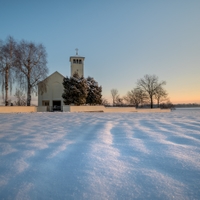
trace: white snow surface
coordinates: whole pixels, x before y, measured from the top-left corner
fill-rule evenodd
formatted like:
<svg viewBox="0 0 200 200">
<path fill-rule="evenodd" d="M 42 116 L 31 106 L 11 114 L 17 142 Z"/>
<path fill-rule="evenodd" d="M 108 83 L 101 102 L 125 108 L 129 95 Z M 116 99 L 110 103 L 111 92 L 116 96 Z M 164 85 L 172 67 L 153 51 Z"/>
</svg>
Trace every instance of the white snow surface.
<svg viewBox="0 0 200 200">
<path fill-rule="evenodd" d="M 0 199 L 38 199 L 42 200 L 59 199 L 89 199 L 93 200 L 106 199 L 184 199 L 200 199 L 200 110 L 176 110 L 170 113 L 58 113 L 38 113 L 0 114 Z"/>
</svg>

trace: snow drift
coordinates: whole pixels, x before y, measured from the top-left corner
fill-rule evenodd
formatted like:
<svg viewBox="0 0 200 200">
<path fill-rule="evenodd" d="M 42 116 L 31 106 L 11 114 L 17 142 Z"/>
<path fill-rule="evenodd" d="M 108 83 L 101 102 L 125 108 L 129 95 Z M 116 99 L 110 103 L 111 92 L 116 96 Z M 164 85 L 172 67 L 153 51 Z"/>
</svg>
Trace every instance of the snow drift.
<svg viewBox="0 0 200 200">
<path fill-rule="evenodd" d="M 180 110 L 169 113 L 122 113 L 118 114 L 100 113 L 40 113 L 18 114 L 0 114 L 0 198 L 3 199 L 199 199 L 200 193 L 200 110 Z"/>
</svg>

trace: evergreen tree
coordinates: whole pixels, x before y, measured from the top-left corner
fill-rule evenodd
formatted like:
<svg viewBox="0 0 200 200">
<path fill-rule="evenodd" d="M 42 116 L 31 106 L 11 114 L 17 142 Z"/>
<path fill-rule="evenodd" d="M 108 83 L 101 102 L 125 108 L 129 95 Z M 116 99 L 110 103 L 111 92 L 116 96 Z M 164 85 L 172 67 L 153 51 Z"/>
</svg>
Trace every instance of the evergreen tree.
<svg viewBox="0 0 200 200">
<path fill-rule="evenodd" d="M 64 88 L 64 92 L 62 96 L 64 100 L 64 104 L 67 105 L 73 104 L 78 105 L 82 105 L 86 103 L 87 91 L 87 84 L 86 80 L 82 77 L 80 78 L 78 74 L 79 73 L 75 73 L 72 77 L 68 78 L 69 77 L 64 78 L 63 83 Z"/>
<path fill-rule="evenodd" d="M 102 87 L 100 86 L 98 86 L 98 82 L 97 82 L 93 79 L 95 78 L 89 77 L 87 79 L 88 90 L 88 94 L 86 99 L 86 103 L 92 105 L 102 104 Z"/>
<path fill-rule="evenodd" d="M 65 105 L 69 105 L 73 103 L 73 101 L 70 88 L 71 88 L 71 86 L 70 79 L 67 77 L 63 79 L 63 83 L 64 91 L 62 95 L 62 98 L 65 100 L 63 101 Z"/>
</svg>

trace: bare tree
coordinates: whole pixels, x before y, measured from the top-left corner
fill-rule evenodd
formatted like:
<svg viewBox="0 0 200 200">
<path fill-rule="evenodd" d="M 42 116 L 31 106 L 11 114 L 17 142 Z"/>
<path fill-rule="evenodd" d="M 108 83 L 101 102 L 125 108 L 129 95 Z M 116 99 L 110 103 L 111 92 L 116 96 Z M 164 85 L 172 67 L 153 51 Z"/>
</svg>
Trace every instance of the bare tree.
<svg viewBox="0 0 200 200">
<path fill-rule="evenodd" d="M 117 100 L 119 97 L 118 90 L 116 89 L 111 89 L 111 93 L 113 102 L 113 107 L 115 105 Z"/>
<path fill-rule="evenodd" d="M 46 51 L 43 45 L 41 44 L 37 45 L 31 42 L 26 42 L 23 39 L 17 47 L 16 56 L 17 54 L 18 79 L 20 86 L 20 88 L 25 89 L 27 92 L 27 106 L 31 106 L 31 94 L 35 92 L 36 94 L 37 90 L 37 86 L 39 82 L 40 82 L 45 85 L 45 81 L 41 81 L 46 78 L 48 73 L 48 69 L 46 65 L 47 61 L 46 60 Z M 40 88 L 44 88 L 46 87 L 42 87 Z"/>
<path fill-rule="evenodd" d="M 167 94 L 166 90 L 161 87 L 158 87 L 156 90 L 155 94 L 155 98 L 157 101 L 157 106 L 160 107 L 160 103 L 165 102 L 163 101 L 168 101 L 168 97 L 167 99 L 168 94 Z"/>
<path fill-rule="evenodd" d="M 147 98 L 147 97 L 146 93 L 142 90 L 137 88 L 132 89 L 134 90 L 129 91 L 125 97 L 124 96 L 125 102 L 126 100 L 128 104 L 133 105 L 137 108 L 138 108 L 138 106 L 143 104 Z"/>
<path fill-rule="evenodd" d="M 16 89 L 15 95 L 14 95 L 16 99 L 16 102 L 15 100 L 14 105 L 19 106 L 25 106 L 26 104 L 26 98 L 24 93 L 22 93 L 24 92 L 18 89 Z"/>
<path fill-rule="evenodd" d="M 102 105 L 106 106 L 110 104 L 109 103 L 107 99 L 103 98 L 102 99 Z"/>
<path fill-rule="evenodd" d="M 161 87 L 167 83 L 164 81 L 159 82 L 158 79 L 159 78 L 155 75 L 145 75 L 144 78 L 139 79 L 137 82 L 137 88 L 144 91 L 148 96 L 150 101 L 150 105 L 152 109 L 153 107 L 153 99 L 155 95 L 157 90 L 159 89 L 157 88 L 163 88 Z"/>
<path fill-rule="evenodd" d="M 161 103 L 160 106 L 162 109 L 168 109 L 175 110 L 175 106 L 173 105 L 169 99 L 164 103 Z"/>
<path fill-rule="evenodd" d="M 118 95 L 115 101 L 115 105 L 118 106 L 123 106 L 124 104 L 124 98 L 123 98 Z"/>
<path fill-rule="evenodd" d="M 12 85 L 14 82 L 14 73 L 15 55 L 15 51 L 16 43 L 14 39 L 10 36 L 9 36 L 5 44 L 4 45 L 1 41 L 0 48 L 0 83 L 2 86 L 2 95 L 4 100 L 5 98 L 5 106 L 8 106 L 9 104 L 9 99 L 8 94 L 9 90 L 12 91 Z M 4 93 L 5 91 L 5 95 L 4 97 Z"/>
</svg>

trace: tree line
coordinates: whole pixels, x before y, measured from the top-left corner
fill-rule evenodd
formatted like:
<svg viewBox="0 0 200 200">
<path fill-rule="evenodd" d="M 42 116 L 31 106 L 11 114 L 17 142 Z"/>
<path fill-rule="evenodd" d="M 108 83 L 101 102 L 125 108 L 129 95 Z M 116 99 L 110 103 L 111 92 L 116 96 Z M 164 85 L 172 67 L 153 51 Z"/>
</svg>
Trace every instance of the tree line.
<svg viewBox="0 0 200 200">
<path fill-rule="evenodd" d="M 129 105 L 137 107 L 149 105 L 152 109 L 156 100 L 157 107 L 168 108 L 173 106 L 168 98 L 168 94 L 164 87 L 166 85 L 166 81 L 160 81 L 156 75 L 146 75 L 142 78 L 137 80 L 136 87 L 132 90 L 127 92 L 127 93 L 124 97 L 120 97 L 117 89 L 112 89 L 111 92 L 112 98 L 112 102 L 113 106 L 122 106 Z M 97 82 L 91 77 L 86 78 L 82 77 L 79 77 L 78 73 L 76 73 L 70 78 L 67 77 L 63 79 L 63 83 L 64 91 L 62 96 L 64 100 L 64 104 L 67 105 L 73 104 L 76 105 L 83 105 L 87 104 L 92 105 L 101 105 L 99 104 L 107 105 L 109 104 L 107 100 L 102 97 L 102 87 L 98 86 L 98 82 Z"/>
<path fill-rule="evenodd" d="M 132 90 L 127 92 L 127 93 L 124 97 L 120 97 L 120 96 L 117 89 L 112 89 L 111 92 L 113 106 L 127 105 L 131 105 L 136 107 L 137 109 L 139 106 L 150 105 L 150 109 L 154 107 L 154 101 L 156 101 L 157 107 L 171 107 L 173 106 L 169 100 L 167 91 L 164 89 L 164 85 L 166 85 L 166 81 L 159 81 L 159 80 L 158 76 L 154 75 L 150 75 L 146 74 L 143 78 L 137 80 L 136 85 L 136 87 Z"/>
<path fill-rule="evenodd" d="M 13 84 L 16 84 L 18 89 L 15 94 L 16 96 L 20 96 L 20 91 L 25 91 L 27 94 L 26 101 L 26 105 L 29 106 L 31 105 L 31 95 L 37 92 L 37 84 L 46 78 L 48 73 L 47 62 L 47 54 L 45 48 L 42 44 L 37 44 L 23 40 L 17 43 L 13 37 L 9 36 L 5 41 L 0 40 L 0 83 L 2 92 L 2 96 L 6 107 L 9 105 L 9 91 L 11 95 Z M 45 91 L 45 81 L 43 82 L 44 86 L 42 87 Z M 24 102 L 24 96 L 21 94 L 23 96 L 23 100 L 21 99 L 19 100 Z M 18 98 L 18 102 L 16 104 L 20 103 Z"/>
</svg>

